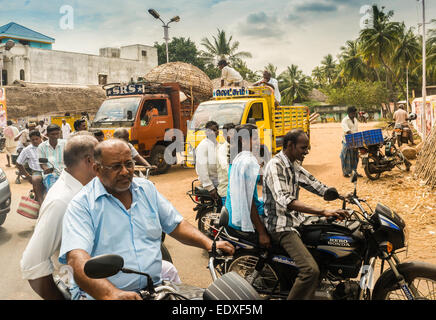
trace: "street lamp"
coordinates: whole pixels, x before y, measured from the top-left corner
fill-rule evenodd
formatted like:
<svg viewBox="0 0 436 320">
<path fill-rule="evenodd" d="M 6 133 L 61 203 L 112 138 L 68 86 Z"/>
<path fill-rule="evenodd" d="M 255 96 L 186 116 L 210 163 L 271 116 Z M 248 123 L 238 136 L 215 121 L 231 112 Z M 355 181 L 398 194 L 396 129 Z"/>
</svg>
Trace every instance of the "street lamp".
<svg viewBox="0 0 436 320">
<path fill-rule="evenodd" d="M 0 48 L 0 87 L 2 87 L 3 83 L 3 65 L 4 67 L 3 60 L 3 56 L 4 52 L 2 48 Z M 9 40 L 5 43 L 4 50 L 9 51 L 13 46 L 14 48 L 15 43 L 13 40 Z"/>
<path fill-rule="evenodd" d="M 170 19 L 170 21 L 166 23 L 161 19 L 159 14 L 156 10 L 152 9 L 149 9 L 148 12 L 156 19 L 160 19 L 158 20 L 162 21 L 164 30 L 164 38 L 166 45 L 166 57 L 167 63 L 169 62 L 168 47 L 168 43 L 169 39 L 168 32 L 169 27 L 168 25 L 172 22 L 178 22 L 180 21 L 180 17 L 178 16 L 174 16 L 174 17 Z"/>
</svg>

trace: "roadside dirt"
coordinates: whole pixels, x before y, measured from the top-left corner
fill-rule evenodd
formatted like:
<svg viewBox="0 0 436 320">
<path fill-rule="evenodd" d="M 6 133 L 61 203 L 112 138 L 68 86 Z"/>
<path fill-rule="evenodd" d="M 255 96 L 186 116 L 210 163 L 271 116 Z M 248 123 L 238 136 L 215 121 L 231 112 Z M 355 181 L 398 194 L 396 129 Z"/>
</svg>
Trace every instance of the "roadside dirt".
<svg viewBox="0 0 436 320">
<path fill-rule="evenodd" d="M 357 188 L 359 196 L 367 199 L 373 209 L 378 201 L 389 206 L 405 220 L 409 231 L 409 246 L 407 256 L 400 254 L 402 260 L 419 260 L 436 264 L 436 190 L 420 186 L 420 182 L 413 177 L 413 166 L 411 171 L 404 173 L 395 168 L 392 172 L 383 173 L 379 181 L 370 181 L 365 176 L 359 179 Z M 5 168 L 5 156 L 3 152 L 0 156 L 0 166 L 5 169 L 11 186 L 12 196 L 12 207 L 5 223 L 0 229 L 0 265 L 4 275 L 0 281 L 0 299 L 38 299 L 21 275 L 19 263 L 23 251 L 32 234 L 36 221 L 28 219 L 16 214 L 16 208 L 20 197 L 28 192 L 30 186 L 26 181 L 19 185 L 14 183 L 15 177 L 14 168 Z M 353 186 L 348 179 L 342 176 L 339 156 L 341 148 L 341 129 L 339 123 L 311 125 L 311 150 L 304 162 L 304 167 L 325 184 L 336 187 L 340 193 L 352 192 Z M 191 181 L 197 178 L 195 170 L 174 166 L 167 174 L 150 177 L 158 189 L 179 211 L 190 224 L 197 226 L 193 209 L 194 205 L 186 193 L 191 187 Z M 204 250 L 183 245 L 168 236 L 165 241 L 183 282 L 206 288 L 212 281 L 207 267 L 207 255 Z M 341 201 L 328 202 L 302 189 L 300 199 L 319 207 L 340 208 Z M 360 130 L 373 129 L 376 123 L 360 124 Z M 359 162 L 359 173 L 364 174 Z"/>
<path fill-rule="evenodd" d="M 436 191 L 422 186 L 413 176 L 414 165 L 409 172 L 402 172 L 396 168 L 390 172 L 383 173 L 378 181 L 370 181 L 365 175 L 359 161 L 358 172 L 364 176 L 358 180 L 357 190 L 360 197 L 365 198 L 374 210 L 378 202 L 385 204 L 398 213 L 406 222 L 409 232 L 409 245 L 407 255 L 400 252 L 400 258 L 407 261 L 420 260 L 436 264 Z M 311 150 L 303 164 L 305 168 L 326 185 L 336 187 L 340 193 L 346 194 L 353 191 L 354 186 L 348 178 L 343 177 L 339 156 L 341 149 L 341 129 L 338 123 L 311 125 Z M 195 216 L 192 209 L 194 205 L 186 194 L 190 187 L 192 180 L 197 178 L 195 170 L 178 167 L 173 167 L 168 174 L 151 177 L 160 192 L 171 201 L 184 217 L 192 224 L 196 226 Z M 207 264 L 207 257 L 202 251 L 183 246 L 168 237 L 167 245 L 174 258 L 174 262 L 179 270 L 182 280 L 192 284 L 207 285 L 211 282 L 207 269 L 204 270 Z M 329 203 L 303 189 L 300 198 L 304 201 L 320 207 L 340 208 L 342 202 L 336 201 Z M 360 124 L 359 130 L 367 130 L 375 128 L 376 123 Z"/>
</svg>

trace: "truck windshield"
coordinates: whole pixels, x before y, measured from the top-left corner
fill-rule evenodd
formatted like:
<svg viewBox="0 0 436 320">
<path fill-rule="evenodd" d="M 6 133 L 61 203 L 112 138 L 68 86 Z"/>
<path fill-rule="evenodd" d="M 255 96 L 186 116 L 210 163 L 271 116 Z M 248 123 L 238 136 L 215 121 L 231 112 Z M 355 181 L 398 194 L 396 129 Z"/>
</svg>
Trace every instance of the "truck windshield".
<svg viewBox="0 0 436 320">
<path fill-rule="evenodd" d="M 94 122 L 100 122 L 123 121 L 133 121 L 136 115 L 141 99 L 141 97 L 129 97 L 127 98 L 108 99 L 103 102 L 95 116 Z"/>
<path fill-rule="evenodd" d="M 218 102 L 214 104 L 200 104 L 196 110 L 192 119 L 190 122 L 190 129 L 197 130 L 204 129 L 207 122 L 212 120 L 218 123 L 220 127 L 228 123 L 232 123 L 239 126 L 245 107 L 245 103 L 241 102 L 229 103 L 222 103 Z"/>
</svg>

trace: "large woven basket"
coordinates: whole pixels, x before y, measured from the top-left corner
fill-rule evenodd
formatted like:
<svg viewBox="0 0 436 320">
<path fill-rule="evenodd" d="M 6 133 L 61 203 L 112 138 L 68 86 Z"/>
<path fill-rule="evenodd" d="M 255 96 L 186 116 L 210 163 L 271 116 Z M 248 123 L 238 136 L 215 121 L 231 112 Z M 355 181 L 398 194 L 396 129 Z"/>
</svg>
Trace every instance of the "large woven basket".
<svg viewBox="0 0 436 320">
<path fill-rule="evenodd" d="M 178 82 L 182 90 L 187 96 L 191 96 L 191 91 L 196 103 L 208 100 L 212 97 L 212 82 L 206 74 L 198 68 L 190 64 L 182 62 L 172 62 L 160 65 L 154 68 L 148 73 L 145 76 L 145 81 L 162 83 L 171 82 Z"/>
</svg>

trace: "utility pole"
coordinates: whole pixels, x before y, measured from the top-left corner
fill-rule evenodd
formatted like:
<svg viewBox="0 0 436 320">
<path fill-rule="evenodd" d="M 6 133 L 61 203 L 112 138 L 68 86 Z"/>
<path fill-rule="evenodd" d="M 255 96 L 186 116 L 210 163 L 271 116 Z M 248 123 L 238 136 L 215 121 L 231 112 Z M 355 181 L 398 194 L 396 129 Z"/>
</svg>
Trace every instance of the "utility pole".
<svg viewBox="0 0 436 320">
<path fill-rule="evenodd" d="M 422 78 L 422 97 L 423 101 L 422 106 L 422 126 L 424 130 L 423 131 L 423 140 L 425 140 L 427 135 L 426 109 L 426 29 L 425 8 L 425 0 L 422 0 L 422 12 L 423 17 L 422 32 L 422 39 L 423 45 L 422 52 L 423 60 L 422 67 L 423 71 Z"/>
</svg>

